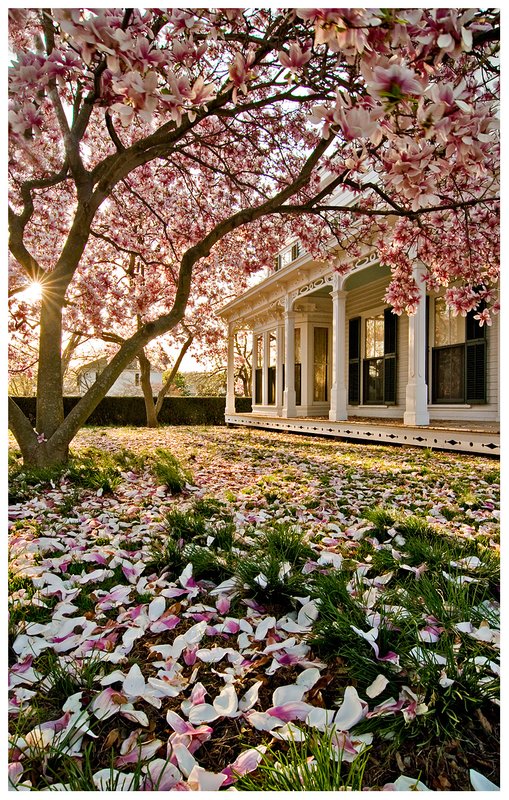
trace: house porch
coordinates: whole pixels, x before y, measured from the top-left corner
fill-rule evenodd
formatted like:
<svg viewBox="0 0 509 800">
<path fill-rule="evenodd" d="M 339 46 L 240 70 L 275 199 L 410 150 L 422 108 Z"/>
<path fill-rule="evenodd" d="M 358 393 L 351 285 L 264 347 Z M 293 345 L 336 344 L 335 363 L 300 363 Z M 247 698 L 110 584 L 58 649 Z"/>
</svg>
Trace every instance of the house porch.
<svg viewBox="0 0 509 800">
<path fill-rule="evenodd" d="M 302 434 L 325 436 L 341 439 L 374 443 L 402 445 L 494 456 L 500 457 L 500 439 L 499 424 L 495 422 L 452 422 L 448 420 L 435 420 L 428 426 L 410 426 L 398 419 L 366 418 L 353 417 L 343 421 L 332 421 L 326 417 L 299 417 L 285 418 L 254 413 L 226 413 L 225 420 L 228 425 L 251 427 Z"/>
</svg>

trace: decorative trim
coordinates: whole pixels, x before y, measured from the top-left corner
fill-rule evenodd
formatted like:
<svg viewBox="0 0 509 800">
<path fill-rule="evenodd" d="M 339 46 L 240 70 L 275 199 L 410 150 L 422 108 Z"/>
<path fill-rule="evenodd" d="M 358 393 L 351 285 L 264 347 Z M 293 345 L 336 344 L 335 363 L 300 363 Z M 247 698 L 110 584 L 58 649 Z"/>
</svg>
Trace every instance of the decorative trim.
<svg viewBox="0 0 509 800">
<path fill-rule="evenodd" d="M 336 438 L 396 445 L 424 447 L 433 449 L 472 453 L 500 457 L 500 435 L 492 432 L 486 432 L 419 427 L 363 424 L 349 421 L 339 422 L 332 422 L 328 420 L 295 418 L 285 419 L 274 417 L 263 417 L 252 414 L 225 414 L 225 422 L 228 424 L 276 430 L 295 433 L 327 436 Z"/>
<path fill-rule="evenodd" d="M 296 299 L 312 292 L 326 285 L 330 285 L 332 290 L 333 285 L 334 273 L 327 273 L 327 274 L 319 277 L 298 288 L 294 293 L 294 299 Z"/>
</svg>

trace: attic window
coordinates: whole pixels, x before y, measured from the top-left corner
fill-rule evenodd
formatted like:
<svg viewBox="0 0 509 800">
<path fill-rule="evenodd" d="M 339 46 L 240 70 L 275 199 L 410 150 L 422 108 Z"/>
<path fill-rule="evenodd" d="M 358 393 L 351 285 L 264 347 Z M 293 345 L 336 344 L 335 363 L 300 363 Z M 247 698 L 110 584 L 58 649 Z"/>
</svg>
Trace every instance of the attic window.
<svg viewBox="0 0 509 800">
<path fill-rule="evenodd" d="M 140 385 L 140 373 L 135 373 L 135 385 L 138 386 Z"/>
<path fill-rule="evenodd" d="M 274 270 L 277 271 L 293 262 L 293 261 L 297 259 L 300 253 L 300 247 L 298 243 L 294 243 L 291 247 L 286 248 L 286 249 L 276 256 L 274 263 Z"/>
</svg>

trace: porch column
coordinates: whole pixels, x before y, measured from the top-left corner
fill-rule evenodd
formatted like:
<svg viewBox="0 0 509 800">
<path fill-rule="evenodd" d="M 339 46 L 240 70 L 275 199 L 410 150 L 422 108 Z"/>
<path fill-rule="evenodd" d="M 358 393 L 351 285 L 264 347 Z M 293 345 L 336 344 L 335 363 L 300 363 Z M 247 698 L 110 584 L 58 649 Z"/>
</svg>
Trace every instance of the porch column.
<svg viewBox="0 0 509 800">
<path fill-rule="evenodd" d="M 263 336 L 262 343 L 263 341 L 262 350 L 262 406 L 268 406 L 268 377 L 269 355 L 269 345 L 268 340 L 269 334 L 266 330 L 262 335 Z"/>
<path fill-rule="evenodd" d="M 276 410 L 279 416 L 282 412 L 283 400 L 283 390 L 282 375 L 284 359 L 284 328 L 282 325 L 278 324 L 276 331 L 276 393 L 275 400 Z"/>
<path fill-rule="evenodd" d="M 429 425 L 429 416 L 427 398 L 427 385 L 425 379 L 426 345 L 426 296 L 425 283 L 423 279 L 425 268 L 423 264 L 415 264 L 413 271 L 413 276 L 420 290 L 420 300 L 415 314 L 409 316 L 408 365 L 408 381 L 406 389 L 406 401 L 403 421 L 405 425 Z"/>
<path fill-rule="evenodd" d="M 291 304 L 287 298 L 284 316 L 285 358 L 285 382 L 283 396 L 283 401 L 282 416 L 286 418 L 296 416 L 295 366 L 295 313 L 291 309 Z"/>
<path fill-rule="evenodd" d="M 227 382 L 226 405 L 226 414 L 235 414 L 235 399 L 234 356 L 234 327 L 232 323 L 229 323 L 228 328 L 227 366 Z"/>
<path fill-rule="evenodd" d="M 329 417 L 331 421 L 347 420 L 346 356 L 345 328 L 346 322 L 346 292 L 335 287 L 331 294 L 333 302 L 332 327 L 332 378 L 331 399 Z"/>
<path fill-rule="evenodd" d="M 257 356 L 256 347 L 257 341 L 257 337 L 253 329 L 251 340 L 252 345 L 251 349 L 252 377 L 251 383 L 252 405 L 256 404 L 255 403 L 256 391 L 256 378 Z"/>
</svg>

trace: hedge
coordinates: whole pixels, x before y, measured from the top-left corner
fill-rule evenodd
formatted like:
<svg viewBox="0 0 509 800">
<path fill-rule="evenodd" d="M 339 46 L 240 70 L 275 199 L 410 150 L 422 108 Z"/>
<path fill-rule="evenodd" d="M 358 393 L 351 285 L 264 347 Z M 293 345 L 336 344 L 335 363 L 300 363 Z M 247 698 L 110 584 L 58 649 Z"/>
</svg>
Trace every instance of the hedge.
<svg viewBox="0 0 509 800">
<path fill-rule="evenodd" d="M 170 425 L 224 425 L 225 404 L 226 400 L 224 397 L 165 397 L 159 416 L 159 423 Z M 146 425 L 145 405 L 143 397 L 105 397 L 91 414 L 86 424 L 98 426 L 121 425 L 142 426 Z M 16 397 L 13 398 L 22 411 L 27 415 L 34 427 L 36 416 L 36 397 Z M 237 412 L 242 413 L 252 412 L 252 398 L 239 397 L 235 399 Z M 64 414 L 67 415 L 80 399 L 79 397 L 64 397 Z"/>
</svg>

